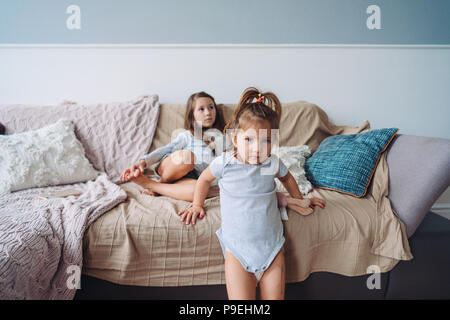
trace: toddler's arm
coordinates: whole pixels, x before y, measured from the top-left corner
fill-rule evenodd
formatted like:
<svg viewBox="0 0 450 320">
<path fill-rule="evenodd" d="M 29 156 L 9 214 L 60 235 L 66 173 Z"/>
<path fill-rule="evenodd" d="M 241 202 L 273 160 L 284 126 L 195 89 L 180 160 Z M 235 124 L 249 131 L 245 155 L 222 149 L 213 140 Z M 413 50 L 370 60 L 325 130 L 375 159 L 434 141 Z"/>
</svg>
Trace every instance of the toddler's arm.
<svg viewBox="0 0 450 320">
<path fill-rule="evenodd" d="M 205 213 L 203 206 L 205 200 L 208 194 L 211 182 L 215 180 L 215 176 L 211 172 L 210 168 L 208 166 L 201 174 L 196 183 L 194 192 L 194 196 L 192 206 L 186 209 L 179 212 L 178 215 L 181 215 L 181 221 L 184 221 L 186 218 L 186 225 L 189 225 L 192 218 L 192 224 L 195 225 L 197 217 L 202 218 L 204 217 Z"/>
<path fill-rule="evenodd" d="M 286 175 L 282 177 L 278 177 L 278 178 L 289 193 L 291 197 L 299 199 L 303 199 L 303 197 L 298 187 L 297 183 L 295 179 L 289 171 Z"/>
</svg>

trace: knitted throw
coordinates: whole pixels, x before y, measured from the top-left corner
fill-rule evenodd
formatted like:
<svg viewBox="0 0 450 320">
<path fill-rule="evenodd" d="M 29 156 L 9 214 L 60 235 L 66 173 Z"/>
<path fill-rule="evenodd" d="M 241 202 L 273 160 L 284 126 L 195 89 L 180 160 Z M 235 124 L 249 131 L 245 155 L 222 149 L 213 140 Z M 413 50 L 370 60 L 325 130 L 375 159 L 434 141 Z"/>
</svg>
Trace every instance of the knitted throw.
<svg viewBox="0 0 450 320">
<path fill-rule="evenodd" d="M 73 299 L 77 289 L 82 266 L 82 241 L 85 230 L 100 216 L 118 204 L 126 200 L 127 196 L 124 190 L 109 180 L 105 174 L 101 174 L 95 181 L 91 181 L 69 185 L 28 189 L 0 196 L 0 299 Z M 76 197 L 41 199 L 37 196 L 44 193 L 74 188 L 83 191 L 82 195 Z"/>
</svg>

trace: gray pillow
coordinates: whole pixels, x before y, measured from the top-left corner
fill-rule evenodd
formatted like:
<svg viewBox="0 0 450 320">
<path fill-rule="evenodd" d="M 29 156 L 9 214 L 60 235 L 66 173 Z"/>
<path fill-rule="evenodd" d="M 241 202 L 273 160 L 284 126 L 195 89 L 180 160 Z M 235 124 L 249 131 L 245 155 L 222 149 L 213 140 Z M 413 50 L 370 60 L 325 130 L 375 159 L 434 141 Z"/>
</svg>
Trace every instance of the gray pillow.
<svg viewBox="0 0 450 320">
<path fill-rule="evenodd" d="M 149 150 L 155 133 L 159 115 L 159 103 L 157 95 L 145 95 L 131 101 L 104 103 L 85 105 L 68 102 L 53 106 L 27 105 L 0 105 L 0 122 L 6 127 L 6 134 L 20 133 L 26 131 L 35 130 L 53 123 L 62 118 L 72 120 L 75 126 L 75 134 L 83 146 L 87 157 L 91 164 L 99 171 L 106 172 L 109 178 L 114 182 L 120 182 L 120 175 L 124 169 L 134 163 Z"/>
<path fill-rule="evenodd" d="M 408 238 L 412 236 L 424 218 L 440 195 L 447 189 L 450 183 L 450 140 L 441 138 L 415 136 L 411 135 L 398 134 L 391 143 L 387 151 L 387 161 L 389 169 L 389 197 L 392 207 L 399 217 L 402 222 L 406 225 Z"/>
</svg>

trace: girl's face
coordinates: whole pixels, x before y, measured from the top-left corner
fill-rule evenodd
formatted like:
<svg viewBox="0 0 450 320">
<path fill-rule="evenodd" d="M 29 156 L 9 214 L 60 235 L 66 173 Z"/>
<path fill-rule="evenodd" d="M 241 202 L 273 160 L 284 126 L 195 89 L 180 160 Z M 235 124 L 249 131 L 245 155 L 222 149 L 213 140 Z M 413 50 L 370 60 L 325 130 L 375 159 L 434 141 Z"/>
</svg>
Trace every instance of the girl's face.
<svg viewBox="0 0 450 320">
<path fill-rule="evenodd" d="M 239 129 L 233 139 L 233 143 L 236 147 L 238 160 L 247 164 L 260 164 L 270 156 L 271 150 L 271 127 L 269 121 L 264 120 L 258 122 L 246 129 Z"/>
<path fill-rule="evenodd" d="M 216 117 L 216 111 L 213 100 L 209 98 L 205 97 L 200 97 L 195 100 L 195 103 L 193 113 L 194 120 L 203 127 L 212 127 L 215 121 Z"/>
</svg>

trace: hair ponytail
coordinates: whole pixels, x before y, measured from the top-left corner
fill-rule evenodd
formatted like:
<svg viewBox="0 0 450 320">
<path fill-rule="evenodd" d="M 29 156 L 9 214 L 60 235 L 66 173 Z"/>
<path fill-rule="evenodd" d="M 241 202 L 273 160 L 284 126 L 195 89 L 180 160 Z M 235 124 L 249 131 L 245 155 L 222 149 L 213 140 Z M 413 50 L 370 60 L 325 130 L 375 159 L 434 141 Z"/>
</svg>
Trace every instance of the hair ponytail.
<svg viewBox="0 0 450 320">
<path fill-rule="evenodd" d="M 244 118 L 248 120 L 252 119 L 257 120 L 266 120 L 270 122 L 272 129 L 279 129 L 279 122 L 281 118 L 282 110 L 281 104 L 277 96 L 271 92 L 260 92 L 256 87 L 247 87 L 242 94 L 237 106 L 230 121 L 226 125 L 223 132 L 226 133 L 226 129 L 236 129 L 242 126 L 244 121 L 241 120 Z"/>
</svg>

